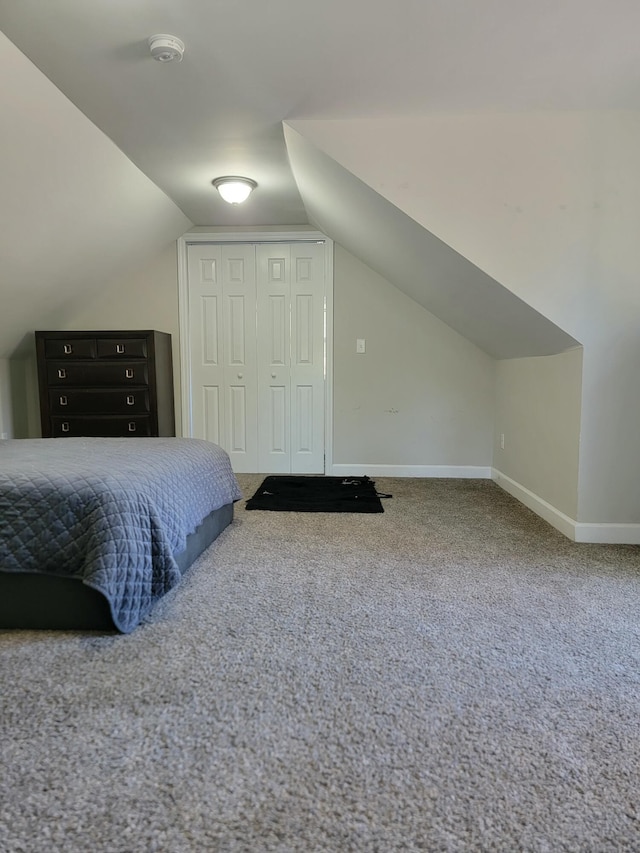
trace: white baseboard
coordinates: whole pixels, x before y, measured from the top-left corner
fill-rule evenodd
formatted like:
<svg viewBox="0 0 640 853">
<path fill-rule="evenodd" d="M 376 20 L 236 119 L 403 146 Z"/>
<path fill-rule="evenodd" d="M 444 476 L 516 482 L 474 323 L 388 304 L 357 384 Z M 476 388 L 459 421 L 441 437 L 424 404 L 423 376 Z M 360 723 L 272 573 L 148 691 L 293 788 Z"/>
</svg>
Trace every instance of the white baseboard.
<svg viewBox="0 0 640 853">
<path fill-rule="evenodd" d="M 328 475 L 340 476 L 401 477 L 430 478 L 441 478 L 490 479 L 492 475 L 492 467 L 472 466 L 441 466 L 405 465 L 333 464 L 327 472 Z"/>
<path fill-rule="evenodd" d="M 335 476 L 406 477 L 425 478 L 490 479 L 552 526 L 573 541 L 581 543 L 604 544 L 640 544 L 640 524 L 597 523 L 579 522 L 568 516 L 534 493 L 495 468 L 478 466 L 401 465 L 333 464 L 326 473 Z"/>
<path fill-rule="evenodd" d="M 575 535 L 576 521 L 560 511 L 528 489 L 494 468 L 492 472 L 492 478 L 499 486 L 570 539 L 576 541 Z"/>
<path fill-rule="evenodd" d="M 640 544 L 640 524 L 592 523 L 576 521 L 560 511 L 528 489 L 494 468 L 492 472 L 492 478 L 494 482 L 574 542 L 598 544 Z"/>
<path fill-rule="evenodd" d="M 611 523 L 595 523 L 577 522 L 575 541 L 583 543 L 618 544 L 640 545 L 640 524 L 628 523 L 621 524 Z"/>
</svg>

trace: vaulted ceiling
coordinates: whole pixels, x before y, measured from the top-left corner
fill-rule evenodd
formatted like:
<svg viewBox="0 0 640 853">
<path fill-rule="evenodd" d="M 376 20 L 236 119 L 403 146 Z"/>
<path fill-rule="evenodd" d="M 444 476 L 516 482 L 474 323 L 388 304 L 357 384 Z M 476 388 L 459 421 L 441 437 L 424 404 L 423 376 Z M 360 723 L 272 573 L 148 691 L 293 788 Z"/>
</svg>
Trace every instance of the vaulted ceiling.
<svg viewBox="0 0 640 853">
<path fill-rule="evenodd" d="M 69 242 L 56 270 L 48 269 L 46 256 L 30 267 L 24 261 L 28 241 L 16 245 L 16 234 L 42 216 L 41 226 L 31 237 L 46 233 L 44 219 L 67 225 L 65 192 L 97 182 L 84 196 L 96 209 L 85 213 L 94 240 L 103 240 L 93 253 L 87 248 L 86 264 L 103 264 L 107 275 L 116 233 L 123 251 L 127 214 L 141 222 L 146 212 L 160 242 L 179 235 L 190 226 L 293 225 L 330 219 L 314 195 L 313 157 L 289 156 L 282 122 L 305 118 L 388 117 L 453 112 L 640 108 L 637 33 L 640 29 L 640 4 L 632 0 L 539 0 L 535 3 L 515 3 L 511 0 L 455 0 L 402 0 L 377 5 L 363 0 L 328 0 L 320 5 L 291 0 L 161 0 L 55 0 L 0 0 L 0 30 L 108 140 L 100 141 L 87 128 L 76 130 L 76 116 L 51 123 L 42 105 L 54 96 L 31 91 L 31 78 L 14 56 L 5 67 L 5 115 L 30 127 L 0 149 L 0 163 L 12 193 L 3 192 L 4 249 L 15 244 L 14 295 L 27 283 L 37 301 L 43 293 L 34 283 L 49 276 L 49 293 L 64 280 L 70 295 L 87 271 L 72 271 L 73 249 Z M 258 188 L 244 207 L 225 205 L 211 186 L 212 179 L 223 174 L 245 174 L 258 181 Z M 146 40 L 155 33 L 175 34 L 187 45 L 182 63 L 158 63 L 151 58 Z M 524 316 L 521 307 L 491 287 L 507 318 Z M 10 324 L 15 334 L 38 321 L 18 309 Z M 546 347 L 555 330 L 538 328 L 534 335 Z M 64 170 L 56 158 L 54 133 L 65 150 Z M 104 219 L 119 214 L 120 225 L 110 229 Z M 28 162 L 32 163 L 30 187 L 24 189 Z M 349 244 L 349 233 L 331 234 Z M 114 146 L 97 152 L 110 139 Z"/>
<path fill-rule="evenodd" d="M 559 109 L 568 110 L 640 107 L 637 34 L 640 30 L 640 5 L 634 0 L 540 0 L 532 4 L 505 0 L 402 0 L 373 4 L 367 0 L 326 0 L 321 4 L 288 0 L 90 0 L 19 0 L 0 0 L 0 30 L 196 224 L 296 224 L 308 219 L 288 163 L 281 122 L 287 118 L 417 115 L 433 112 Z M 222 174 L 246 174 L 258 181 L 259 190 L 247 208 L 230 208 L 218 199 L 209 182 Z M 151 60 L 146 39 L 156 33 L 170 33 L 185 41 L 184 61 L 164 64 Z"/>
</svg>

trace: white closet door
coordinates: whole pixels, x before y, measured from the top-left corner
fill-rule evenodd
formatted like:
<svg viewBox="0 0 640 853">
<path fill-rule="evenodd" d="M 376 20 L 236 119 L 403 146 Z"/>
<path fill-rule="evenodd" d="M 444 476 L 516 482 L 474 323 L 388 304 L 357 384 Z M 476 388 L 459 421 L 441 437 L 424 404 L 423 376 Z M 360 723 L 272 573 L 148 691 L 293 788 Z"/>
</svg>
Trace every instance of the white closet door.
<svg viewBox="0 0 640 853">
<path fill-rule="evenodd" d="M 190 332 L 193 436 L 217 443 L 227 451 L 236 472 L 257 472 L 257 387 L 256 364 L 255 259 L 253 246 L 203 244 L 189 247 L 188 262 L 189 292 L 189 328 Z"/>
<path fill-rule="evenodd" d="M 228 453 L 236 473 L 324 473 L 325 366 L 324 362 L 325 294 L 324 245 L 313 243 L 236 244 L 195 244 L 188 247 L 188 300 L 191 367 L 192 435 L 220 444 Z"/>
<path fill-rule="evenodd" d="M 316 243 L 293 243 L 291 248 L 291 469 L 293 473 L 324 473 L 325 369 L 325 290 L 324 245 Z"/>
<path fill-rule="evenodd" d="M 189 307 L 189 326 L 191 361 L 192 409 L 192 436 L 222 445 L 225 439 L 224 418 L 224 371 L 223 351 L 224 331 L 222 321 L 223 300 L 221 266 L 221 246 L 205 244 L 189 246 L 188 257 Z"/>
<path fill-rule="evenodd" d="M 258 409 L 257 404 L 256 335 L 256 275 L 254 246 L 245 244 L 221 246 L 224 340 L 223 351 L 224 355 L 225 421 L 225 441 L 221 444 L 228 452 L 235 472 L 251 473 L 258 470 L 257 436 Z"/>
<path fill-rule="evenodd" d="M 259 415 L 258 438 L 258 459 L 260 472 L 279 473 L 291 473 L 290 418 L 291 414 L 290 395 L 291 391 L 290 370 L 290 246 L 286 244 L 263 244 L 256 247 L 257 268 L 258 366 L 258 407 Z"/>
</svg>

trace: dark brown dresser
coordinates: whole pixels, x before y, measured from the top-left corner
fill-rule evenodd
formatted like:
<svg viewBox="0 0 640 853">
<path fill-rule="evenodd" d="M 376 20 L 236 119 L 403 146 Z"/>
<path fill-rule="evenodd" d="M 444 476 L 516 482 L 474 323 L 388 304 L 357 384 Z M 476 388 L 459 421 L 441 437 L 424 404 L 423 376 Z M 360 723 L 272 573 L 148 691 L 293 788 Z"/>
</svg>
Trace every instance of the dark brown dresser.
<svg viewBox="0 0 640 853">
<path fill-rule="evenodd" d="M 175 436 L 171 336 L 167 333 L 152 331 L 128 331 L 35 331 L 42 432 L 42 437 L 101 436 L 109 437 L 130 436 Z"/>
</svg>

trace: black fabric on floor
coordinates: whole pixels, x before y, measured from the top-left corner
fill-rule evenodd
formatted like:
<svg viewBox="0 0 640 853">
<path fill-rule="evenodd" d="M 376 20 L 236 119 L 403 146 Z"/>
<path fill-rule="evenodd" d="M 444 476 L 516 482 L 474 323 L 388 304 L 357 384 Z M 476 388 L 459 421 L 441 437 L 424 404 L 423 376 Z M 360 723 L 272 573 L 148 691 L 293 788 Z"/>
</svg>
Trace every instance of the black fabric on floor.
<svg viewBox="0 0 640 853">
<path fill-rule="evenodd" d="M 366 477 L 341 477 L 274 475 L 266 478 L 254 495 L 246 504 L 246 510 L 293 511 L 298 512 L 334 512 L 379 513 L 384 511 L 373 481 Z"/>
</svg>

